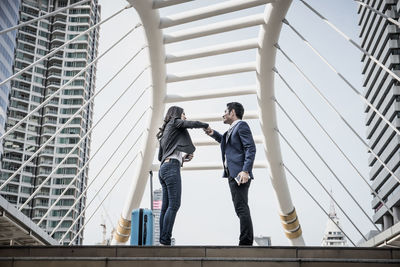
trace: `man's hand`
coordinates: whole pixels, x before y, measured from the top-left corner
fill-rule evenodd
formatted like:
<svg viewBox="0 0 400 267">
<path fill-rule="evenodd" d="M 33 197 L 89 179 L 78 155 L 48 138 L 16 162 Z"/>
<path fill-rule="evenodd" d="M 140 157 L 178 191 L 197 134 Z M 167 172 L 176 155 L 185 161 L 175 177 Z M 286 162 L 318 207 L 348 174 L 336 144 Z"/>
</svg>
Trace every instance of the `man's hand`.
<svg viewBox="0 0 400 267">
<path fill-rule="evenodd" d="M 246 171 L 242 171 L 239 173 L 240 179 L 240 183 L 243 184 L 247 183 L 249 179 L 250 178 L 249 173 L 245 172 Z"/>
<path fill-rule="evenodd" d="M 194 156 L 193 154 L 187 154 L 187 155 L 183 157 L 183 162 L 188 162 L 192 160 Z"/>
<path fill-rule="evenodd" d="M 208 127 L 209 128 L 205 128 L 203 129 L 206 134 L 210 136 L 214 134 L 214 132 L 212 128 Z"/>
</svg>

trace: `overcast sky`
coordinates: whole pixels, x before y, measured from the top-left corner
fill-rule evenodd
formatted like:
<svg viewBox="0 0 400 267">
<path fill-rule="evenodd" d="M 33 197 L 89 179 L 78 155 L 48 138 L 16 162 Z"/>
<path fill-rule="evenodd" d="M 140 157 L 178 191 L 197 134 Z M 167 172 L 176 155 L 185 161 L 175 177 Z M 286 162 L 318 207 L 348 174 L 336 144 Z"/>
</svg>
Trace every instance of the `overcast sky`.
<svg viewBox="0 0 400 267">
<path fill-rule="evenodd" d="M 221 178 L 221 171 L 182 172 L 182 204 L 177 216 L 173 234 L 177 245 L 238 245 L 239 223 L 235 214 L 227 182 Z M 365 116 L 363 103 L 340 78 L 325 65 L 287 26 L 283 26 L 279 43 L 282 48 L 326 95 L 361 136 L 365 138 Z M 311 42 L 321 54 L 362 93 L 361 53 L 298 1 L 294 1 L 286 17 L 290 23 Z M 146 125 L 147 116 L 142 120 L 115 156 L 110 159 L 111 155 L 137 119 L 149 105 L 149 94 L 147 92 L 95 157 L 90 165 L 89 182 L 93 180 L 108 159 L 109 163 L 95 180 L 89 191 L 87 204 L 106 180 L 110 178 L 88 209 L 86 215 L 88 219 L 140 149 L 143 142 L 139 142 L 128 156 L 124 156 Z M 372 215 L 371 203 L 372 198 L 368 188 L 357 174 L 346 162 L 281 81 L 276 77 L 276 97 L 288 112 L 368 214 Z M 354 162 L 364 175 L 368 178 L 367 150 L 338 117 L 321 99 L 278 51 L 276 67 Z M 289 245 L 280 223 L 277 201 L 266 169 L 257 169 L 249 193 L 249 202 L 256 236 L 270 236 L 274 245 Z M 283 114 L 278 112 L 279 128 L 326 187 L 333 190 L 334 197 L 364 234 L 374 227 L 335 180 L 333 176 L 312 151 L 304 140 Z M 107 238 L 122 210 L 135 167 L 135 163 L 126 172 L 88 224 L 84 236 L 86 245 L 100 242 L 102 237 L 100 225 L 104 219 L 107 226 Z M 289 175 L 287 176 L 291 195 L 298 214 L 306 244 L 312 246 L 320 245 L 328 218 Z M 357 4 L 350 0 L 307 0 L 310 4 L 358 43 L 358 25 Z M 98 91 L 144 43 L 143 31 L 138 29 L 99 62 L 96 85 Z M 151 84 L 147 71 L 110 113 L 99 124 L 92 136 L 92 156 L 145 87 Z M 127 87 L 135 77 L 148 63 L 147 51 L 143 52 L 135 60 L 95 101 L 95 123 Z M 243 74 L 168 84 L 168 93 L 224 88 L 242 85 L 252 85 L 256 83 L 255 73 Z M 256 57 L 256 50 L 248 51 L 171 64 L 167 67 L 169 73 L 254 61 Z M 229 97 L 211 101 L 184 102 L 180 104 L 185 110 L 187 117 L 211 113 L 223 113 L 227 102 L 238 101 L 243 103 L 246 111 L 257 110 L 256 96 Z M 132 7 L 101 27 L 99 53 L 103 52 L 140 20 Z M 330 198 L 281 139 L 283 158 L 285 163 L 305 185 L 325 209 L 329 210 Z M 258 37 L 259 26 L 246 29 L 187 41 L 167 46 L 167 52 L 171 52 L 230 41 Z M 191 26 L 196 26 L 241 16 L 263 13 L 265 5 L 251 9 L 166 29 L 170 32 Z M 219 147 L 197 147 L 193 162 L 220 162 Z M 219 2 L 215 0 L 200 0 L 160 10 L 162 16 L 168 15 Z M 100 1 L 103 20 L 127 5 L 124 0 Z M 342 227 L 355 243 L 363 238 L 336 206 Z M 248 122 L 255 136 L 261 134 L 259 122 L 254 120 Z M 150 207 L 150 189 L 146 188 L 141 207 Z M 210 125 L 221 132 L 227 131 L 227 126 L 218 121 Z M 257 160 L 265 160 L 263 145 L 257 145 Z M 201 130 L 191 130 L 193 140 L 205 137 Z M 160 188 L 156 172 L 154 179 L 154 188 Z M 110 175 L 121 159 L 122 163 L 113 176 Z"/>
</svg>

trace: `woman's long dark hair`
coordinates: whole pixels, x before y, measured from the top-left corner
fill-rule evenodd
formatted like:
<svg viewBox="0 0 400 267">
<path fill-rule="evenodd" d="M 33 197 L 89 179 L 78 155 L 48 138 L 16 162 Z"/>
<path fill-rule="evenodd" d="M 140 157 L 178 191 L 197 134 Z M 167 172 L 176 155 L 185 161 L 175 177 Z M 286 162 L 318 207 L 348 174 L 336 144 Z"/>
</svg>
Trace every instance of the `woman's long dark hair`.
<svg viewBox="0 0 400 267">
<path fill-rule="evenodd" d="M 171 106 L 168 110 L 164 119 L 164 122 L 161 128 L 159 128 L 159 131 L 156 136 L 159 140 L 163 135 L 163 133 L 168 122 L 172 119 L 177 118 L 181 118 L 183 111 L 184 111 L 183 108 L 176 106 Z"/>
</svg>

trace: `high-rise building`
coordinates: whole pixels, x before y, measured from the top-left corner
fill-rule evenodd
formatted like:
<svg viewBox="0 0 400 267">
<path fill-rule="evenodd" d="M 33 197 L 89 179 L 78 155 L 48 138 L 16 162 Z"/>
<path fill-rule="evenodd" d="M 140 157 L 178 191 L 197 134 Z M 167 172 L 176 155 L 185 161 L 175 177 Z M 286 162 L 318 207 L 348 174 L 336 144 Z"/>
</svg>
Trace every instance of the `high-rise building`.
<svg viewBox="0 0 400 267">
<path fill-rule="evenodd" d="M 9 129 L 69 80 L 96 57 L 98 52 L 99 29 L 94 29 L 41 63 L 12 80 L 6 123 L 6 127 Z M 4 151 L 1 166 L 1 182 L 7 179 L 28 159 L 94 94 L 96 67 L 95 64 L 70 84 L 48 103 L 3 140 Z M 17 33 L 15 58 L 13 58 L 14 72 L 19 71 L 100 21 L 100 7 L 97 0 L 93 0 L 18 29 Z M 52 141 L 0 192 L 10 202 L 20 207 L 36 189 L 88 131 L 92 124 L 93 107 L 91 103 Z M 91 138 L 89 134 L 79 146 L 26 206 L 21 211 L 35 222 L 39 221 L 51 205 L 78 173 L 89 158 Z M 87 185 L 88 175 L 88 168 L 86 167 L 40 226 L 50 234 Z M 63 7 L 78 2 L 78 0 L 21 0 L 20 9 L 20 22 L 28 21 Z M 53 235 L 59 241 L 86 205 L 86 196 L 85 194 Z M 84 215 L 68 233 L 63 243 L 69 243 L 84 223 Z M 73 243 L 81 244 L 83 239 L 83 230 Z"/>
<path fill-rule="evenodd" d="M 333 201 L 331 200 L 330 206 L 329 219 L 328 219 L 324 235 L 321 244 L 321 246 L 347 246 L 347 240 L 343 232 L 338 227 L 342 228 L 336 213 Z"/>
<path fill-rule="evenodd" d="M 162 189 L 157 189 L 153 191 L 153 225 L 153 243 L 154 245 L 158 245 L 160 244 L 159 240 L 160 236 L 160 230 L 159 223 L 161 211 L 162 203 Z"/>
<path fill-rule="evenodd" d="M 0 82 L 5 80 L 12 75 L 13 71 L 14 53 L 15 47 L 15 43 L 16 31 L 11 31 L 0 35 Z M 20 1 L 12 0 L 0 0 L 0 31 L 11 27 L 17 24 L 19 17 L 19 9 Z M 4 134 L 5 125 L 7 114 L 8 99 L 10 91 L 11 82 L 8 82 L 0 86 L 0 135 Z M 3 150 L 2 142 L 0 142 L 0 157 L 1 157 Z"/>
<path fill-rule="evenodd" d="M 359 18 L 361 47 L 400 77 L 400 28 L 369 9 L 360 5 L 358 10 Z M 400 124 L 400 83 L 368 57 L 363 54 L 362 59 L 362 72 L 364 76 L 363 85 L 365 89 L 365 96 L 386 118 L 398 128 Z M 382 224 L 382 231 L 400 221 L 400 184 L 378 160 L 377 160 L 371 152 L 368 161 L 370 167 L 370 178 L 372 186 L 395 216 L 390 215 L 388 210 L 380 201 L 378 197 L 374 196 L 371 204 L 374 210 L 373 221 L 377 224 Z M 379 157 L 396 175 L 400 178 L 400 137 L 367 105 L 365 109 L 366 114 L 367 138 L 372 149 Z M 397 21 L 399 17 L 400 5 L 399 0 L 386 0 L 378 1 L 362 0 L 367 4 Z"/>
</svg>

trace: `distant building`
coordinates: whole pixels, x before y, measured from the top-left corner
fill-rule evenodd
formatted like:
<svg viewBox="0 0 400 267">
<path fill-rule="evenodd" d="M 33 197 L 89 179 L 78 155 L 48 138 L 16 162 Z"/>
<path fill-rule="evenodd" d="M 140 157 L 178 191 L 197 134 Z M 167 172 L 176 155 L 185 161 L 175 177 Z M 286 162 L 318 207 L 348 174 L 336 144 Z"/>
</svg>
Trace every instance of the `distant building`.
<svg viewBox="0 0 400 267">
<path fill-rule="evenodd" d="M 154 245 L 158 245 L 160 244 L 159 240 L 160 236 L 160 230 L 159 223 L 161 210 L 162 202 L 162 191 L 161 189 L 157 189 L 153 191 L 153 218 L 154 216 L 153 225 L 153 233 L 154 231 L 153 238 L 153 243 Z"/>
<path fill-rule="evenodd" d="M 254 238 L 257 245 L 260 246 L 271 246 L 271 237 L 267 236 L 258 236 L 257 238 L 257 236 Z"/>
<path fill-rule="evenodd" d="M 361 47 L 369 53 L 397 75 L 399 75 L 400 65 L 400 30 L 398 26 L 391 23 L 366 7 L 360 5 L 358 10 L 360 30 Z M 399 101 L 400 83 L 367 56 L 363 55 L 361 60 L 363 64 L 362 71 L 364 75 L 363 85 L 365 89 L 364 94 L 371 104 L 383 114 L 387 120 L 391 121 L 398 128 L 400 124 L 400 108 Z M 371 203 L 374 210 L 373 219 L 374 223 L 382 225 L 382 230 L 386 230 L 396 223 L 400 221 L 400 187 L 398 182 L 371 153 L 367 162 L 370 167 L 370 178 L 372 188 L 378 192 L 378 197 L 374 195 Z M 379 157 L 396 175 L 400 178 L 400 138 L 371 108 L 365 105 L 367 133 L 367 138 L 372 149 Z M 399 0 L 383 0 L 381 1 L 363 1 L 368 5 L 397 21 L 399 12 Z M 382 204 L 379 197 L 385 202 L 387 207 Z M 393 215 L 389 212 L 388 208 L 392 211 Z"/>
<path fill-rule="evenodd" d="M 326 228 L 323 239 L 322 240 L 321 246 L 333 246 L 337 247 L 342 246 L 347 246 L 347 242 L 346 238 L 344 234 L 339 228 L 341 226 L 334 207 L 333 201 L 331 199 L 329 218 L 327 223 Z"/>
</svg>

